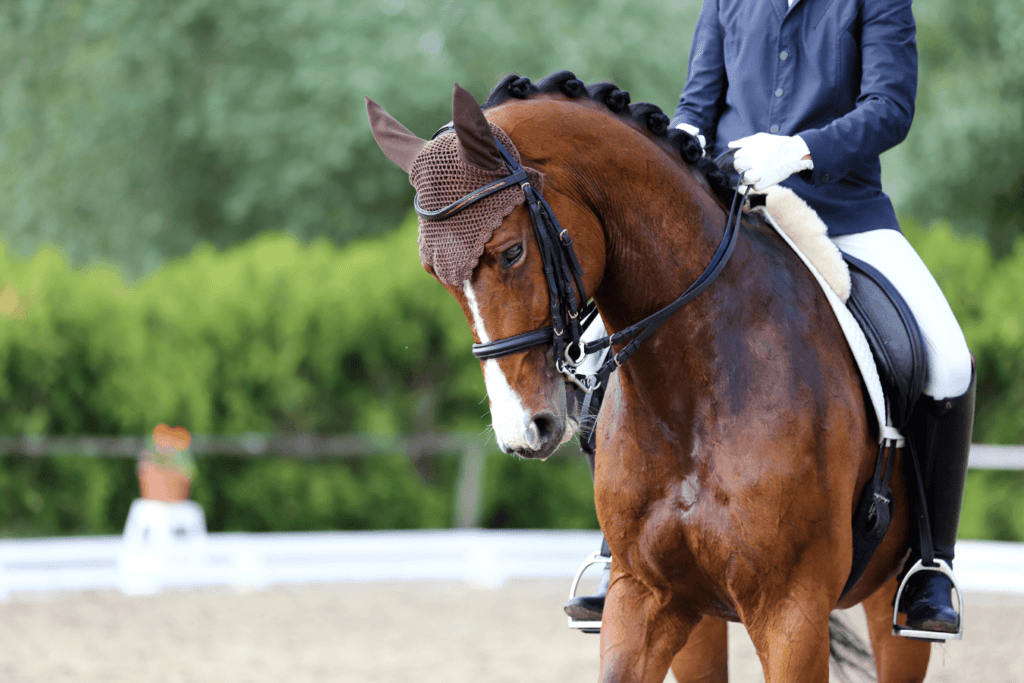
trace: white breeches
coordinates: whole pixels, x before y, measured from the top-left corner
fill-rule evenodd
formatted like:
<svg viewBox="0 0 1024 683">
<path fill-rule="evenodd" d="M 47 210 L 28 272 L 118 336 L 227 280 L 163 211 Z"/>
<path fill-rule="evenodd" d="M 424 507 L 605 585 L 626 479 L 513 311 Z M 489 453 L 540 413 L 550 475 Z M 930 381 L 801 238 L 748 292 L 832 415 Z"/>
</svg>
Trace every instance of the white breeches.
<svg viewBox="0 0 1024 683">
<path fill-rule="evenodd" d="M 831 237 L 832 241 L 843 251 L 873 266 L 889 279 L 908 304 L 920 327 L 927 349 L 929 378 L 923 392 L 936 399 L 955 397 L 964 394 L 969 386 L 972 369 L 971 357 L 962 331 L 942 291 L 924 263 L 903 235 L 893 229 L 880 229 L 861 233 Z"/>
</svg>

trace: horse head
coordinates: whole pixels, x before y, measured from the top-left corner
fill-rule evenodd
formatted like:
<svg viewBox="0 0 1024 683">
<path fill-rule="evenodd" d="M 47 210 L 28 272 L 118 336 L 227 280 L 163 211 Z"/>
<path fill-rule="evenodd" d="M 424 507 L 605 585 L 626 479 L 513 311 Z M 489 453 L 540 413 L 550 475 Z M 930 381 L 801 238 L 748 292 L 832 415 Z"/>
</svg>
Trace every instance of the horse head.
<svg viewBox="0 0 1024 683">
<path fill-rule="evenodd" d="M 536 344 L 494 358 L 479 354 L 491 409 L 493 430 L 501 450 L 523 457 L 545 459 L 578 430 L 578 421 L 566 399 L 566 378 L 556 370 L 555 350 L 543 332 L 554 323 L 549 283 L 525 193 L 542 189 L 546 177 L 525 161 L 507 133 L 487 118 L 471 93 L 455 85 L 452 125 L 429 141 L 420 139 L 375 103 L 367 99 L 368 112 L 375 139 L 389 158 L 408 173 L 417 193 L 416 207 L 420 215 L 419 250 L 423 267 L 445 287 L 459 303 L 471 327 L 478 347 L 539 330 Z M 578 253 L 587 277 L 581 288 L 593 292 L 603 265 L 603 241 L 597 237 Z M 575 232 L 588 221 L 577 219 L 580 209 L 554 197 L 555 213 L 565 216 Z M 562 293 L 581 307 L 583 293 L 575 287 Z M 471 202 L 466 199 L 488 187 L 493 192 Z M 520 168 L 518 179 L 510 182 L 510 165 Z"/>
</svg>

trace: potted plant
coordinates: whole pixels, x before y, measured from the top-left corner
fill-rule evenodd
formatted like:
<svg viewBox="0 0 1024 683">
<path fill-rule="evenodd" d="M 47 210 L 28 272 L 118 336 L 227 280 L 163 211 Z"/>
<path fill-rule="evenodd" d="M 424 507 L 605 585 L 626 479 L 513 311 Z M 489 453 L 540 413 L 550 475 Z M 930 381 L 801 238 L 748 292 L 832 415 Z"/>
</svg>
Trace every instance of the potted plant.
<svg viewBox="0 0 1024 683">
<path fill-rule="evenodd" d="M 188 449 L 192 438 L 185 427 L 170 427 L 165 424 L 159 424 L 153 431 L 150 447 L 141 452 L 138 467 L 141 495 L 145 499 L 167 502 L 176 502 L 188 499 L 190 483 L 195 473 L 195 462 Z"/>
</svg>

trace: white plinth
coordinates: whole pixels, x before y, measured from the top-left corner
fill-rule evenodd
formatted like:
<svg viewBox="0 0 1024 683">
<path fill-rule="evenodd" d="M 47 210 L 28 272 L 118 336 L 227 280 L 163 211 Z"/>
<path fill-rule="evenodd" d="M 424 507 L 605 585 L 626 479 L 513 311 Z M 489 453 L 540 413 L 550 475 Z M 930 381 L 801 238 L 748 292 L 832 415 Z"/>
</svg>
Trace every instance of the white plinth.
<svg viewBox="0 0 1024 683">
<path fill-rule="evenodd" d="M 122 538 L 122 545 L 118 560 L 119 586 L 125 594 L 153 594 L 170 585 L 180 584 L 201 568 L 206 548 L 207 534 L 204 511 L 194 500 L 171 503 L 137 498 L 131 505 Z"/>
</svg>

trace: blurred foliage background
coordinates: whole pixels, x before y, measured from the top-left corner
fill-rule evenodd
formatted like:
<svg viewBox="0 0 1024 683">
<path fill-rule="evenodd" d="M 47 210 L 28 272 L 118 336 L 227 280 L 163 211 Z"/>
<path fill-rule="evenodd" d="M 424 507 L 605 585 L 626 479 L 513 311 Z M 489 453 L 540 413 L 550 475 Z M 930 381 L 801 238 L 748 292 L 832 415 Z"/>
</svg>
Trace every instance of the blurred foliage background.
<svg viewBox="0 0 1024 683">
<path fill-rule="evenodd" d="M 304 240 L 326 237 L 338 244 L 393 228 L 409 209 L 412 193 L 406 178 L 381 155 L 368 131 L 363 96 L 370 96 L 425 137 L 450 119 L 452 83 L 456 81 L 482 98 L 510 70 L 539 77 L 561 68 L 574 70 L 589 82 L 611 78 L 640 97 L 672 107 L 685 78 L 688 37 L 699 6 L 692 1 L 633 3 L 622 0 L 532 0 L 514 3 L 446 1 L 431 4 L 401 0 L 325 0 L 302 3 L 266 0 L 9 0 L 0 8 L 0 86 L 4 175 L 0 189 L 0 238 L 18 253 L 29 254 L 46 241 L 59 245 L 76 265 L 107 260 L 136 277 L 205 242 L 223 248 L 268 230 L 281 230 Z"/>
<path fill-rule="evenodd" d="M 366 124 L 363 96 L 370 96 L 424 138 L 450 119 L 451 84 L 456 81 L 483 99 L 500 77 L 514 71 L 536 78 L 568 68 L 588 82 L 610 80 L 671 112 L 681 89 L 699 0 L 526 0 L 517 3 L 342 0 L 290 3 L 279 0 L 9 0 L 0 6 L 0 408 L 0 434 L 144 434 L 159 422 L 184 425 L 195 433 L 484 431 L 488 420 L 480 367 L 468 352 L 470 333 L 454 301 L 418 266 L 409 180 L 378 151 Z M 1024 212 L 1024 7 L 1016 0 L 918 0 L 915 5 L 921 66 L 917 116 L 908 141 L 883 157 L 885 180 L 911 239 L 946 291 L 979 361 L 977 442 L 1024 443 Z M 215 530 L 435 527 L 451 524 L 456 459 L 384 454 L 360 462 L 203 459 L 193 490 Z M 137 488 L 131 461 L 69 455 L 45 459 L 4 458 L 0 468 L 0 534 L 117 533 Z M 494 454 L 488 460 L 483 524 L 504 527 L 596 527 L 587 468 L 579 455 L 562 454 L 541 465 Z M 961 535 L 1024 540 L 1024 479 L 1019 473 L 971 472 Z"/>
</svg>

